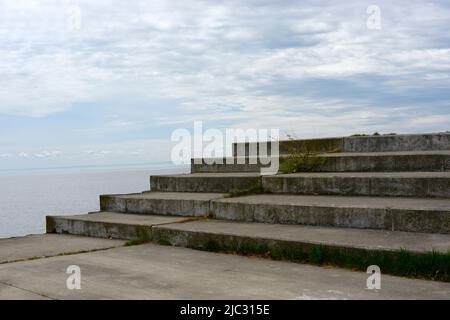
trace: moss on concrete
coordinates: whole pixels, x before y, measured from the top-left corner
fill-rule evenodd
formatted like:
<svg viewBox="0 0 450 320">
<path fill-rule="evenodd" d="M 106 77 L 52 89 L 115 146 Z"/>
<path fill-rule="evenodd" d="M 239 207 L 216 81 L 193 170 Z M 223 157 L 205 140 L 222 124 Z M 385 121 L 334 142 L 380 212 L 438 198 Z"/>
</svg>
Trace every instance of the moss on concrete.
<svg viewBox="0 0 450 320">
<path fill-rule="evenodd" d="M 280 165 L 280 172 L 287 174 L 291 173 L 304 172 L 314 172 L 319 171 L 320 168 L 326 164 L 327 158 L 321 157 L 316 154 L 311 152 L 307 150 L 307 151 L 296 153 L 290 153 L 286 158 Z"/>
<path fill-rule="evenodd" d="M 125 242 L 124 246 L 131 246 L 138 245 L 146 243 L 149 243 L 151 240 L 151 227 L 144 226 L 142 227 L 136 227 L 136 233 L 137 237 L 133 239 L 131 239 L 126 242 Z"/>
<path fill-rule="evenodd" d="M 257 183 L 250 187 L 249 188 L 241 189 L 234 191 L 228 193 L 226 197 L 229 198 L 238 197 L 242 196 L 259 194 L 263 193 L 263 189 L 262 182 L 261 180 L 257 182 Z"/>
</svg>

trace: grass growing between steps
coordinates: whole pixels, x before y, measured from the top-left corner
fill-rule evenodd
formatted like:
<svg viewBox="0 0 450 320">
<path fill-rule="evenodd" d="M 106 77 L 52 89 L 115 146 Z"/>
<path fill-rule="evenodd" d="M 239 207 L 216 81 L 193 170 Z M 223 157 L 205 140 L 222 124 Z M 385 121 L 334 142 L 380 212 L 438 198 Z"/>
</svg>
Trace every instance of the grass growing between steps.
<svg viewBox="0 0 450 320">
<path fill-rule="evenodd" d="M 327 152 L 328 153 L 340 153 L 344 152 L 343 148 L 339 147 L 335 148 Z"/>
<path fill-rule="evenodd" d="M 147 228 L 139 228 L 138 227 L 137 232 L 138 237 L 134 239 L 131 239 L 125 242 L 124 246 L 126 247 L 131 246 L 139 245 L 143 244 L 148 243 L 151 241 L 149 231 Z"/>
<path fill-rule="evenodd" d="M 126 247 L 139 245 L 147 243 L 151 242 L 149 241 L 151 240 L 143 239 L 135 238 L 137 239 L 131 239 L 125 242 L 124 246 Z"/>
<path fill-rule="evenodd" d="M 318 156 L 317 153 L 312 151 L 308 148 L 301 148 L 297 146 L 295 142 L 296 138 L 292 136 L 288 135 L 289 141 L 285 142 L 286 148 L 288 153 L 287 155 L 280 165 L 279 171 L 285 174 L 301 172 L 312 172 L 316 171 L 326 163 L 327 159 L 323 157 Z"/>
<path fill-rule="evenodd" d="M 244 196 L 249 195 L 259 194 L 263 193 L 263 190 L 262 183 L 260 180 L 259 182 L 252 186 L 248 188 L 230 192 L 231 193 L 228 193 L 226 197 L 229 198 Z"/>
<path fill-rule="evenodd" d="M 378 265 L 383 273 L 398 276 L 450 282 L 450 252 L 444 253 L 433 251 L 421 254 L 402 250 L 396 252 L 388 251 L 374 251 L 356 248 L 346 248 L 309 244 L 301 244 L 289 242 L 247 238 L 243 239 L 228 235 L 222 235 L 212 239 L 206 235 L 197 235 L 191 234 L 187 239 L 186 247 L 205 251 L 229 253 L 250 256 L 256 256 L 274 259 L 324 266 L 336 266 L 365 272 L 370 265 Z M 160 244 L 168 244 L 167 240 L 161 239 Z"/>
<path fill-rule="evenodd" d="M 307 150 L 299 153 L 295 153 L 287 155 L 285 160 L 281 163 L 280 168 L 280 172 L 285 174 L 301 172 L 314 172 L 321 168 L 325 164 L 327 159 L 323 157 L 317 156 L 318 155 Z"/>
</svg>

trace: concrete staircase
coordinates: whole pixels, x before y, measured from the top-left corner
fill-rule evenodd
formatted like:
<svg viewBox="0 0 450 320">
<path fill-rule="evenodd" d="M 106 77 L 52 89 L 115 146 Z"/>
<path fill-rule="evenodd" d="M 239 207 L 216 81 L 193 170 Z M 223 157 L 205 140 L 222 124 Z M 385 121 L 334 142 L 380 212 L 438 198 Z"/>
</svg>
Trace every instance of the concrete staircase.
<svg viewBox="0 0 450 320">
<path fill-rule="evenodd" d="M 260 176 L 261 163 L 252 164 L 249 144 L 233 145 L 235 158 L 239 149 L 247 151 L 240 164 L 228 165 L 192 164 L 192 174 L 151 176 L 151 191 L 126 195 L 105 195 L 100 197 L 101 212 L 74 216 L 47 216 L 47 232 L 144 241 L 211 251 L 257 255 L 270 258 L 319 264 L 328 264 L 362 270 L 373 264 L 380 265 L 382 272 L 445 281 L 450 281 L 450 133 L 436 134 L 365 136 L 280 142 L 280 161 L 287 161 L 288 144 L 313 150 L 327 160 L 314 172 Z M 238 192 L 256 187 L 263 193 L 236 197 L 228 197 L 229 192 Z"/>
</svg>

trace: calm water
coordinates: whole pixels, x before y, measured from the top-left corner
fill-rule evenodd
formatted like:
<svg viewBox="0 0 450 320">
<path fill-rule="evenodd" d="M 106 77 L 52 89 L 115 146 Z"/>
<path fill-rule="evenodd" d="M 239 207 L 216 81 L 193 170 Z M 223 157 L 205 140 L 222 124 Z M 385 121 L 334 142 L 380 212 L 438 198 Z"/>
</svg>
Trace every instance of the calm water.
<svg viewBox="0 0 450 320">
<path fill-rule="evenodd" d="M 0 176 L 0 238 L 6 238 L 34 234 L 45 233 L 45 215 L 63 215 L 80 214 L 99 210 L 99 194 L 106 194 L 140 192 L 149 189 L 149 176 L 153 174 L 162 174 L 187 172 L 187 168 L 173 168 L 171 169 L 158 169 L 110 172 L 56 173 L 23 174 L 16 176 Z"/>
</svg>

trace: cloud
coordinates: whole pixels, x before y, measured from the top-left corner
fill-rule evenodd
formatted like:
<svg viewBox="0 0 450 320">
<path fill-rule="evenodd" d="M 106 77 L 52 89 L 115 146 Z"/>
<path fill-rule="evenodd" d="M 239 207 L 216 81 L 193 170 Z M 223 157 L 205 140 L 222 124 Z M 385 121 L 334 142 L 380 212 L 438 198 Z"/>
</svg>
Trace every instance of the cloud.
<svg viewBox="0 0 450 320">
<path fill-rule="evenodd" d="M 302 136 L 321 136 L 353 133 L 357 131 L 437 131 L 447 129 L 450 112 L 450 27 L 448 23 L 450 7 L 446 1 L 376 1 L 381 11 L 381 30 L 369 30 L 366 25 L 368 7 L 372 1 L 345 2 L 288 0 L 281 5 L 278 1 L 170 1 L 160 0 L 127 2 L 115 0 L 69 1 L 42 0 L 38 3 L 7 0 L 0 2 L 0 117 L 36 118 L 36 122 L 55 118 L 52 129 L 62 137 L 57 142 L 95 139 L 97 144 L 80 152 L 86 156 L 88 149 L 98 156 L 102 151 L 115 151 L 99 146 L 151 138 L 168 139 L 173 128 L 190 126 L 193 120 L 202 120 L 218 127 L 261 127 L 268 126 L 296 132 Z M 67 24 L 73 4 L 81 8 L 80 30 L 68 30 Z M 59 148 L 50 133 L 40 141 L 42 150 Z M 36 136 L 36 132 L 20 133 L 10 126 L 3 130 L 13 137 Z M 45 155 L 40 151 L 29 151 L 28 155 Z M 130 156 L 136 152 L 138 148 L 126 150 Z"/>
<path fill-rule="evenodd" d="M 0 158 L 10 158 L 14 156 L 10 153 L 2 153 L 1 155 L 0 153 Z"/>
<path fill-rule="evenodd" d="M 69 145 L 59 146 L 61 150 L 50 150 L 38 151 L 32 148 L 20 151 L 12 150 L 10 152 L 0 154 L 0 159 L 2 162 L 2 169 L 40 167 L 85 166 L 93 165 L 116 164 L 118 165 L 138 163 L 143 164 L 164 162 L 170 160 L 170 152 L 175 143 L 167 140 L 147 139 L 140 139 L 142 140 L 123 141 L 119 143 L 112 143 L 89 145 Z"/>
<path fill-rule="evenodd" d="M 62 152 L 57 150 L 52 151 L 48 151 L 47 150 L 37 153 L 35 153 L 34 156 L 38 158 L 42 158 L 53 157 L 60 156 Z"/>
</svg>

